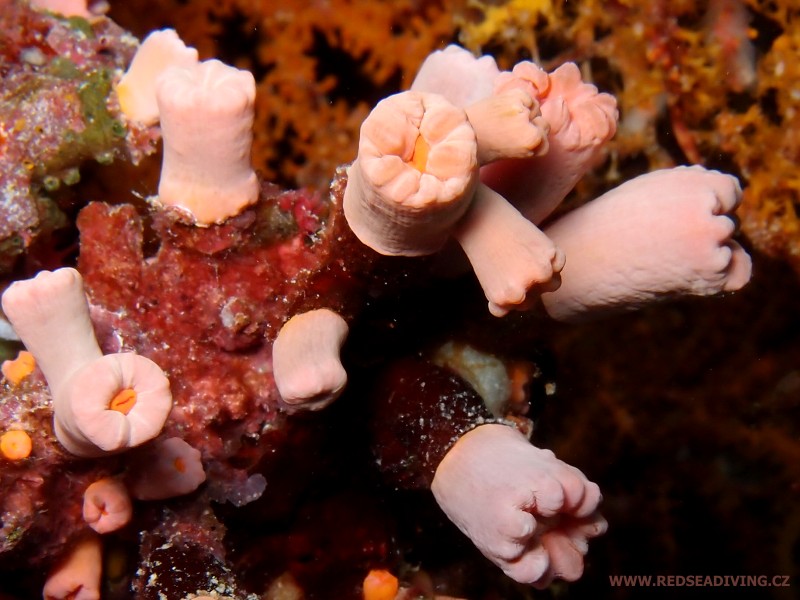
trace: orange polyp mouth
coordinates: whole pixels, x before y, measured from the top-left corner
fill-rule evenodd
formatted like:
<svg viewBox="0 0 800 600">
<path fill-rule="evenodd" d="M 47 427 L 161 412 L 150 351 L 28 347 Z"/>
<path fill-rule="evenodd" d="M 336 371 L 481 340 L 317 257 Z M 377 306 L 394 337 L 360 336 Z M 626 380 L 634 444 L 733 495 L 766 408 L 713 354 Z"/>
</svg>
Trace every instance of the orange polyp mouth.
<svg viewBox="0 0 800 600">
<path fill-rule="evenodd" d="M 424 138 L 420 135 L 418 135 L 410 161 L 412 166 L 419 171 L 424 173 L 426 169 L 430 146 Z"/>
<path fill-rule="evenodd" d="M 136 403 L 136 393 L 133 389 L 127 388 L 116 394 L 109 404 L 109 409 L 114 410 L 123 414 L 127 415 Z"/>
</svg>

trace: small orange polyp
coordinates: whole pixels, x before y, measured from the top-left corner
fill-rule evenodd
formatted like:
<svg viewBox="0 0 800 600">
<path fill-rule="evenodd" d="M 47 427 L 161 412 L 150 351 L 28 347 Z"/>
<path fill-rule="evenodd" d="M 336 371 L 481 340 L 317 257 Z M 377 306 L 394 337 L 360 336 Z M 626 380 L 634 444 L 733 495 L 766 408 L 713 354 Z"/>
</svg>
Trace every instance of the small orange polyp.
<svg viewBox="0 0 800 600">
<path fill-rule="evenodd" d="M 363 600 L 393 600 L 397 595 L 399 588 L 399 583 L 397 578 L 389 572 L 385 570 L 371 570 L 363 582 Z"/>
<path fill-rule="evenodd" d="M 136 403 L 136 393 L 133 389 L 127 388 L 117 393 L 109 403 L 109 409 L 114 410 L 123 414 L 127 415 Z"/>
<path fill-rule="evenodd" d="M 419 135 L 416 139 L 412 156 L 410 160 L 411 163 L 414 168 L 423 173 L 427 170 L 426 169 L 430 147 L 429 143 L 424 139 L 422 135 Z"/>
<path fill-rule="evenodd" d="M 20 460 L 29 457 L 32 450 L 32 441 L 29 435 L 25 431 L 19 430 L 12 430 L 4 433 L 0 438 L 0 452 L 7 460 Z"/>
<path fill-rule="evenodd" d="M 9 382 L 15 386 L 19 384 L 34 371 L 36 364 L 35 357 L 29 352 L 24 350 L 19 352 L 17 358 L 13 360 L 7 360 L 3 362 L 1 367 L 2 373 Z"/>
</svg>

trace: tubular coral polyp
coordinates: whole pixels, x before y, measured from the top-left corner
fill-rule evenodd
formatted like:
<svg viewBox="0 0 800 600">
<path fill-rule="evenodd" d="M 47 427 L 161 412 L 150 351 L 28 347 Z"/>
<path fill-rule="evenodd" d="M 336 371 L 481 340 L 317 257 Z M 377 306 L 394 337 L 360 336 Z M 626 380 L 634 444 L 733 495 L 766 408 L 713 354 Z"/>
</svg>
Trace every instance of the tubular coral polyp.
<svg viewBox="0 0 800 600">
<path fill-rule="evenodd" d="M 190 68 L 198 62 L 198 51 L 186 46 L 173 29 L 166 29 L 153 32 L 144 39 L 137 51 L 127 71 L 116 87 L 116 91 L 121 110 L 128 119 L 147 125 L 156 124 L 159 119 L 159 109 L 156 98 L 156 86 L 160 76 L 170 67 Z"/>
<path fill-rule="evenodd" d="M 413 91 L 436 93 L 443 95 L 447 100 L 457 106 L 466 107 L 491 95 L 495 79 L 500 72 L 493 57 L 487 55 L 477 58 L 469 51 L 456 45 L 449 45 L 443 50 L 433 52 L 428 56 L 420 67 L 410 88 Z"/>
<path fill-rule="evenodd" d="M 606 143 L 615 134 L 617 121 L 617 103 L 613 96 L 599 93 L 594 85 L 583 82 L 578 66 L 574 63 L 566 63 L 549 74 L 550 85 L 542 100 L 542 114 L 551 126 L 553 134 L 560 134 L 563 143 L 568 150 L 577 150 Z M 562 128 L 567 130 L 562 134 Z"/>
<path fill-rule="evenodd" d="M 43 600 L 100 600 L 102 565 L 102 546 L 99 536 L 93 534 L 74 542 L 60 562 L 49 575 L 43 590 Z"/>
<path fill-rule="evenodd" d="M 358 158 L 348 171 L 349 179 L 344 198 L 344 211 L 352 230 L 367 245 L 382 254 L 415 256 L 433 253 L 444 244 L 452 226 L 467 210 L 477 179 L 477 146 L 474 132 L 467 119 L 465 112 L 438 95 L 406 92 L 388 98 L 379 103 L 362 125 Z"/>
<path fill-rule="evenodd" d="M 174 206 L 189 213 L 197 225 L 204 226 L 223 222 L 259 199 L 260 186 L 250 161 L 255 94 L 255 82 L 251 73 L 234 68 L 216 60 L 209 60 L 190 68 L 173 68 L 166 71 L 159 79 L 156 91 L 164 143 L 163 161 L 157 199 L 165 205 Z"/>
<path fill-rule="evenodd" d="M 541 223 L 560 203 L 589 169 L 603 157 L 603 146 L 615 135 L 618 117 L 617 104 L 613 96 L 599 92 L 595 86 L 582 81 L 579 68 L 573 63 L 566 63 L 549 74 L 533 63 L 524 62 L 516 65 L 512 71 L 501 73 L 495 80 L 494 94 L 503 94 L 516 89 L 525 91 L 539 101 L 543 121 L 549 126 L 547 154 L 515 162 L 498 161 L 481 168 L 481 180 L 514 204 L 527 219 L 534 223 Z"/>
<path fill-rule="evenodd" d="M 544 231 L 566 251 L 569 258 L 563 272 L 563 285 L 559 290 L 541 296 L 549 315 L 561 320 L 580 320 L 593 313 L 622 308 L 629 309 L 665 296 L 678 294 L 707 295 L 740 289 L 750 280 L 752 260 L 732 237 L 736 227 L 729 216 L 740 202 L 741 190 L 735 177 L 696 166 L 656 171 L 633 179 L 560 218 Z M 589 254 L 584 249 L 590 239 L 595 253 Z"/>
<path fill-rule="evenodd" d="M 504 425 L 486 423 L 460 437 L 438 466 L 431 489 L 439 504 L 454 523 L 470 537 L 483 554 L 517 581 L 544 587 L 556 576 L 571 580 L 579 578 L 588 539 L 604 533 L 606 524 L 596 511 L 602 498 L 598 486 L 587 479 L 583 473 L 557 459 L 551 451 L 534 447 L 519 431 Z M 544 536 L 549 533 L 552 537 L 549 544 Z M 486 491 L 476 495 L 476 488 Z"/>
<path fill-rule="evenodd" d="M 316 309 L 293 317 L 282 327 L 273 345 L 273 369 L 276 385 L 283 401 L 294 407 L 318 410 L 328 405 L 342 393 L 347 382 L 347 375 L 341 363 L 339 353 L 349 331 L 347 323 L 336 313 L 327 309 Z"/>
<path fill-rule="evenodd" d="M 511 310 L 524 310 L 530 308 L 532 303 L 528 296 L 533 289 L 540 291 L 552 291 L 560 285 L 559 273 L 564 266 L 565 254 L 543 233 L 534 225 L 525 219 L 516 209 L 497 193 L 481 183 L 469 211 L 454 229 L 454 236 L 466 254 L 486 296 L 491 314 L 498 317 L 504 316 Z"/>
<path fill-rule="evenodd" d="M 176 437 L 157 440 L 151 445 L 140 450 L 130 465 L 126 480 L 132 496 L 140 500 L 159 500 L 187 494 L 196 490 L 205 480 L 206 476 L 201 459 L 201 453 L 182 439 Z"/>
<path fill-rule="evenodd" d="M 79 369 L 54 396 L 60 408 L 56 421 L 56 431 L 65 447 L 74 453 L 81 455 L 88 455 L 119 451 L 140 445 L 156 437 L 160 432 L 172 406 L 169 381 L 158 366 L 147 358 L 131 353 L 104 355 Z M 111 406 L 111 401 L 117 394 L 120 387 L 133 390 L 137 401 L 124 412 Z"/>
<path fill-rule="evenodd" d="M 524 90 L 513 89 L 506 92 L 488 97 L 467 107 L 466 111 L 471 124 L 475 130 L 478 144 L 478 159 L 481 165 L 500 159 L 515 158 L 525 158 L 546 153 L 548 148 L 547 137 L 549 130 L 549 123 L 542 117 L 537 100 Z"/>
<path fill-rule="evenodd" d="M 149 359 L 130 353 L 103 356 L 96 340 L 80 273 L 70 267 L 51 272 L 42 271 L 34 279 L 16 282 L 2 295 L 3 308 L 22 341 L 36 358 L 53 396 L 54 429 L 61 444 L 72 453 L 81 456 L 91 456 L 120 451 L 143 443 L 157 436 L 166 420 L 172 405 L 169 382 L 159 367 Z M 121 390 L 131 390 L 135 393 L 123 402 L 115 398 Z"/>
<path fill-rule="evenodd" d="M 82 514 L 85 521 L 93 529 L 101 534 L 115 531 L 125 526 L 131 519 L 133 510 L 130 497 L 123 483 L 116 478 L 103 478 L 89 485 L 84 493 Z"/>
</svg>

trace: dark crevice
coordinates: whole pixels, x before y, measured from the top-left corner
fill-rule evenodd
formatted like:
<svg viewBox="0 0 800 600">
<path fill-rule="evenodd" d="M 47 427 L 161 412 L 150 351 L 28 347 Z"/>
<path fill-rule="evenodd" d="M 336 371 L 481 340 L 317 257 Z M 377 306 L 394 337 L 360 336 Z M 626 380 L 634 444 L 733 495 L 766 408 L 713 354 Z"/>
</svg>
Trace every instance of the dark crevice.
<svg viewBox="0 0 800 600">
<path fill-rule="evenodd" d="M 385 97 L 399 90 L 401 83 L 401 74 L 397 70 L 383 85 L 376 85 L 372 79 L 363 71 L 361 59 L 336 46 L 330 44 L 323 32 L 316 29 L 313 32 L 313 45 L 310 53 L 316 60 L 316 66 L 315 81 L 322 81 L 330 77 L 334 77 L 335 83 L 325 96 L 331 102 L 342 100 L 353 104 L 357 101 L 365 101 L 370 105 L 374 105 Z"/>
</svg>

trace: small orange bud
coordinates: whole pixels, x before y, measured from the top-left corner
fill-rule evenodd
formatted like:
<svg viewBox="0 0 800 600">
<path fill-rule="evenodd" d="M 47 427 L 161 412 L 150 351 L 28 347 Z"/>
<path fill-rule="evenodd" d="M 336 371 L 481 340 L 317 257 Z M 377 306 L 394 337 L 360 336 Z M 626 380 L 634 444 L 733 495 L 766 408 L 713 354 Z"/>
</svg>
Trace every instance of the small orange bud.
<svg viewBox="0 0 800 600">
<path fill-rule="evenodd" d="M 371 570 L 363 582 L 363 596 L 364 600 L 394 600 L 399 590 L 399 584 L 398 579 L 389 572 L 385 570 Z"/>
<path fill-rule="evenodd" d="M 14 385 L 18 385 L 28 376 L 34 371 L 36 365 L 36 361 L 31 353 L 23 350 L 19 352 L 17 358 L 13 360 L 7 360 L 3 362 L 1 367 L 2 373 L 9 382 Z"/>
<path fill-rule="evenodd" d="M 32 442 L 30 437 L 25 431 L 19 430 L 12 430 L 6 432 L 0 436 L 0 452 L 7 460 L 20 460 L 26 458 L 30 455 L 32 448 Z"/>
</svg>

